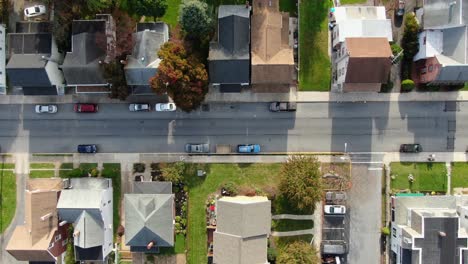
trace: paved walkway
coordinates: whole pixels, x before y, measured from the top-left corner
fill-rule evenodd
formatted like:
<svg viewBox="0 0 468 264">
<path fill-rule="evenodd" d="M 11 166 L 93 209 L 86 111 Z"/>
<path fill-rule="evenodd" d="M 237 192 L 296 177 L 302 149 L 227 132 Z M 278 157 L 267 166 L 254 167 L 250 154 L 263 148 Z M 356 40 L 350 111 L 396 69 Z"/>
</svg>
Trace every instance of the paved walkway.
<svg viewBox="0 0 468 264">
<path fill-rule="evenodd" d="M 307 229 L 305 230 L 301 230 L 291 231 L 281 232 L 273 231 L 271 234 L 271 236 L 281 237 L 290 236 L 297 236 L 301 235 L 314 234 L 313 229 Z"/>
<path fill-rule="evenodd" d="M 236 93 L 208 93 L 205 99 L 205 103 L 249 103 L 279 101 L 316 102 L 367 102 L 406 101 L 468 101 L 468 91 L 460 91 L 458 92 L 421 92 L 399 93 L 344 93 L 322 92 L 302 92 L 281 94 L 273 93 L 252 93 L 248 92 Z M 106 95 L 82 95 L 75 95 L 51 96 L 36 96 L 8 95 L 0 96 L 0 104 L 25 104 L 48 103 L 55 103 L 59 104 L 66 103 L 86 102 L 95 103 L 125 103 L 143 101 L 152 103 L 161 102 L 168 102 L 167 98 L 163 96 L 146 96 L 142 98 L 141 96 L 130 96 L 126 101 L 122 101 L 115 99 L 111 99 Z"/>
<path fill-rule="evenodd" d="M 274 215 L 273 214 L 272 219 L 277 220 L 284 219 L 301 220 L 313 220 L 314 215 L 299 215 L 285 214 L 281 214 L 279 215 Z"/>
</svg>

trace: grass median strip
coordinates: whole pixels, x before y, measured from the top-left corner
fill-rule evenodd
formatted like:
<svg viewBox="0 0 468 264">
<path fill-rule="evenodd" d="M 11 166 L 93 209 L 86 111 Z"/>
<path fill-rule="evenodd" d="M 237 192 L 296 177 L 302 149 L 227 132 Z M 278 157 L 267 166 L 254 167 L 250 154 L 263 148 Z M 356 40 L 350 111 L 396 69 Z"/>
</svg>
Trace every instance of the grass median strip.
<svg viewBox="0 0 468 264">
<path fill-rule="evenodd" d="M 32 178 L 49 178 L 54 177 L 54 170 L 30 170 L 30 174 L 29 177 Z"/>
<path fill-rule="evenodd" d="M 52 163 L 30 163 L 30 169 L 54 169 L 55 167 L 56 166 Z"/>
<path fill-rule="evenodd" d="M 15 164 L 11 163 L 0 163 L 0 170 L 7 170 L 5 169 L 11 170 L 15 169 Z"/>
<path fill-rule="evenodd" d="M 1 200 L 0 207 L 1 212 L 0 223 L 0 230 L 2 234 L 5 230 L 10 224 L 15 214 L 16 206 L 16 179 L 15 175 L 12 171 L 0 170 L 0 196 Z"/>
<path fill-rule="evenodd" d="M 311 229 L 313 228 L 314 224 L 312 220 L 296 220 L 286 219 L 283 219 L 279 220 L 273 220 L 272 223 L 272 230 L 275 231 L 279 232 L 294 231 L 300 230 Z"/>
</svg>

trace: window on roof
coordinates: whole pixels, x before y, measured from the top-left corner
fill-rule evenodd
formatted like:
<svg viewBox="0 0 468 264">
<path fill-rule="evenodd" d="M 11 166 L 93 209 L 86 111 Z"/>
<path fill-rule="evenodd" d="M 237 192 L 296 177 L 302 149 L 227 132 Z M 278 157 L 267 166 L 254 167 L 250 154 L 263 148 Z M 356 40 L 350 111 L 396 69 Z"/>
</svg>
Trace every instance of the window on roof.
<svg viewBox="0 0 468 264">
<path fill-rule="evenodd" d="M 422 73 L 420 74 L 425 74 L 427 71 L 427 67 L 422 67 L 420 72 Z"/>
<path fill-rule="evenodd" d="M 433 71 L 433 66 L 431 63 L 428 68 L 428 71 L 431 72 Z"/>
<path fill-rule="evenodd" d="M 61 234 L 57 234 L 59 235 L 55 236 L 55 242 L 61 239 Z"/>
<path fill-rule="evenodd" d="M 53 242 L 49 244 L 49 249 L 53 248 L 54 246 L 54 242 Z"/>
</svg>

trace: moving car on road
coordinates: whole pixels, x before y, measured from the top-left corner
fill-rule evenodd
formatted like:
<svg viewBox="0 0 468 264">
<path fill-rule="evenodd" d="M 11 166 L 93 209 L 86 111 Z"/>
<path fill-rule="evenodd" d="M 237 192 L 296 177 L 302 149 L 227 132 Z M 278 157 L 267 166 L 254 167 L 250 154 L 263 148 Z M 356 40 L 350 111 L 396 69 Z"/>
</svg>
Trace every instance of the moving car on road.
<svg viewBox="0 0 468 264">
<path fill-rule="evenodd" d="M 94 113 L 98 111 L 98 105 L 96 104 L 80 103 L 78 103 L 74 105 L 74 111 L 80 113 Z"/>
<path fill-rule="evenodd" d="M 189 153 L 208 153 L 210 149 L 208 143 L 194 144 L 190 144 L 190 143 L 185 145 L 185 151 Z"/>
<path fill-rule="evenodd" d="M 151 108 L 150 104 L 144 103 L 136 103 L 134 104 L 130 104 L 129 106 L 129 110 L 133 112 L 144 111 L 150 111 L 151 109 Z"/>
<path fill-rule="evenodd" d="M 326 205 L 325 204 L 324 209 L 325 214 L 331 214 L 340 215 L 344 215 L 346 212 L 346 207 L 343 205 Z"/>
<path fill-rule="evenodd" d="M 46 7 L 43 5 L 33 5 L 35 6 L 28 7 L 24 9 L 24 13 L 26 17 L 34 17 L 42 15 L 46 13 Z"/>
<path fill-rule="evenodd" d="M 159 103 L 155 105 L 155 110 L 159 112 L 174 111 L 176 110 L 176 105 L 173 103 Z"/>
<path fill-rule="evenodd" d="M 407 153 L 417 153 L 422 152 L 422 148 L 420 144 L 402 144 L 400 147 L 400 152 Z"/>
<path fill-rule="evenodd" d="M 35 112 L 40 114 L 41 113 L 57 113 L 58 108 L 57 107 L 56 105 L 36 105 L 35 108 Z"/>
<path fill-rule="evenodd" d="M 294 102 L 274 102 L 270 103 L 270 111 L 275 112 L 289 112 L 296 111 L 296 103 Z"/>
<path fill-rule="evenodd" d="M 259 153 L 261 149 L 259 144 L 247 144 L 245 145 L 238 145 L 237 148 L 238 153 Z"/>
<path fill-rule="evenodd" d="M 82 145 L 78 145 L 77 149 L 78 153 L 96 153 L 97 151 L 97 146 L 94 144 L 84 144 Z"/>
</svg>

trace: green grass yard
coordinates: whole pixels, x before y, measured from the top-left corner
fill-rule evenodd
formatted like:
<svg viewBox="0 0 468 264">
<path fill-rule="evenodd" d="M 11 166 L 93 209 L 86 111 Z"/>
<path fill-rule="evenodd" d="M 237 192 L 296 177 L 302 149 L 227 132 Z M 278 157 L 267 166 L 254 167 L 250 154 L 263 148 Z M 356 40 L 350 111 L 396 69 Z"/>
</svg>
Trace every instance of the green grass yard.
<svg viewBox="0 0 468 264">
<path fill-rule="evenodd" d="M 31 163 L 30 165 L 30 169 L 54 169 L 55 167 L 56 166 L 52 163 Z"/>
<path fill-rule="evenodd" d="M 32 178 L 49 178 L 54 177 L 54 170 L 30 170 L 30 174 L 29 177 Z"/>
<path fill-rule="evenodd" d="M 396 178 L 391 180 L 391 186 L 392 190 L 398 190 L 409 189 L 413 192 L 424 191 L 446 192 L 447 184 L 446 170 L 445 163 L 391 163 L 391 175 Z M 414 177 L 415 180 L 411 185 L 408 179 L 410 172 Z"/>
<path fill-rule="evenodd" d="M 297 236 L 281 237 L 275 237 L 273 238 L 274 244 L 275 244 L 277 249 L 279 250 L 283 247 L 287 245 L 296 241 L 303 241 L 307 243 L 310 243 L 313 237 L 312 235 L 301 235 Z"/>
<path fill-rule="evenodd" d="M 112 179 L 113 191 L 113 219 L 114 233 L 114 237 L 116 237 L 117 228 L 119 227 L 120 223 L 120 212 L 119 207 L 120 209 L 121 195 L 121 167 L 119 163 L 103 163 L 102 177 L 103 177 Z"/>
<path fill-rule="evenodd" d="M 73 163 L 62 163 L 60 166 L 61 171 L 63 169 L 73 169 Z"/>
<path fill-rule="evenodd" d="M 81 163 L 79 166 L 79 168 L 83 170 L 88 172 L 95 168 L 97 168 L 98 164 L 96 163 Z"/>
<path fill-rule="evenodd" d="M 178 18 L 180 7 L 182 0 L 169 0 L 167 1 L 168 7 L 165 14 L 160 20 L 170 25 L 171 28 L 175 27 L 178 23 Z"/>
<path fill-rule="evenodd" d="M 11 170 L 15 169 L 15 164 L 11 163 L 0 163 L 0 170 L 9 169 L 13 169 Z"/>
<path fill-rule="evenodd" d="M 184 253 L 185 252 L 185 248 L 186 240 L 185 236 L 181 234 L 177 234 L 175 238 L 175 246 L 173 247 L 164 248 L 160 248 L 160 253 L 163 254 L 171 255 Z"/>
<path fill-rule="evenodd" d="M 468 188 L 468 163 L 466 162 L 454 162 L 452 163 L 451 174 L 451 189 L 455 188 L 460 187 Z"/>
<path fill-rule="evenodd" d="M 10 224 L 15 214 L 16 206 L 16 179 L 15 175 L 12 171 L 4 170 L 0 170 L 0 208 L 1 214 L 0 221 L 0 230 L 2 234 Z"/>
<path fill-rule="evenodd" d="M 281 164 L 187 164 L 188 168 L 186 172 L 186 182 L 189 189 L 188 224 L 187 246 L 188 252 L 188 263 L 207 263 L 207 246 L 205 242 L 207 238 L 206 229 L 205 203 L 209 195 L 219 190 L 223 183 L 232 182 L 238 185 L 244 185 L 255 188 L 259 188 L 268 185 L 276 186 L 279 180 L 277 176 Z M 204 169 L 207 173 L 206 177 L 196 177 L 196 169 Z"/>
<path fill-rule="evenodd" d="M 300 14 L 299 29 L 299 68 L 299 89 L 302 91 L 329 91 L 331 79 L 331 68 L 330 59 L 328 55 L 328 15 L 331 2 L 327 0 L 323 1 L 302 1 L 299 10 Z"/>
<path fill-rule="evenodd" d="M 297 9 L 296 2 L 293 0 L 281 0 L 279 1 L 280 7 L 280 11 L 287 12 L 289 12 L 291 17 L 297 17 Z"/>
<path fill-rule="evenodd" d="M 313 221 L 311 220 L 298 220 L 283 219 L 279 220 L 273 220 L 272 223 L 272 230 L 275 231 L 281 232 L 290 231 L 303 230 L 308 229 L 312 229 L 314 225 Z"/>
</svg>

